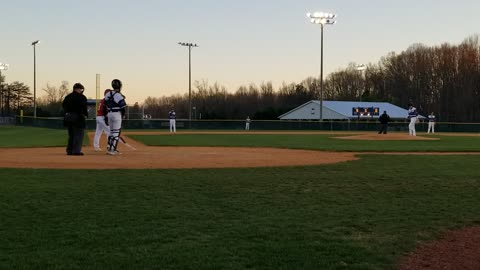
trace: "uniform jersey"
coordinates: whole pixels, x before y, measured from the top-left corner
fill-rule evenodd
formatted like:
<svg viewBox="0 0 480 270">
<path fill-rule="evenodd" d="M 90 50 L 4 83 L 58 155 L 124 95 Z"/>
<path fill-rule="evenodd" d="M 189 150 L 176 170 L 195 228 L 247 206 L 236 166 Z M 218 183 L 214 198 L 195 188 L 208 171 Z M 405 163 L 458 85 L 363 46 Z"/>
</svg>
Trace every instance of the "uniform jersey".
<svg viewBox="0 0 480 270">
<path fill-rule="evenodd" d="M 435 120 L 436 120 L 434 115 L 430 115 L 428 116 L 429 122 L 435 122 Z"/>
<path fill-rule="evenodd" d="M 409 109 L 408 112 L 408 118 L 410 118 L 417 117 L 418 115 L 418 113 L 415 107 L 413 107 Z"/>
<path fill-rule="evenodd" d="M 99 107 L 97 111 L 97 116 L 106 116 L 107 112 L 107 109 L 105 105 L 105 101 L 103 98 L 100 102 Z"/>
<path fill-rule="evenodd" d="M 174 111 L 170 111 L 169 114 L 169 119 L 176 119 L 176 113 Z"/>
<path fill-rule="evenodd" d="M 119 112 L 125 109 L 126 105 L 125 97 L 119 92 L 115 91 L 116 90 L 112 90 L 107 92 L 104 98 L 106 107 L 107 107 L 108 112 Z"/>
</svg>

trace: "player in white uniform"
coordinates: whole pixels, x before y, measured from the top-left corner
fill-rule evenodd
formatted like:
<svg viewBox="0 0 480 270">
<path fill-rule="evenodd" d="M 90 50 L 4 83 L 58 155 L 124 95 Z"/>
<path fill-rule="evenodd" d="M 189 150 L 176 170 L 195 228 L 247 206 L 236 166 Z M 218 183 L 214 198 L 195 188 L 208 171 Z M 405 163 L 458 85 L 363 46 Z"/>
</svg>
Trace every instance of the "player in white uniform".
<svg viewBox="0 0 480 270">
<path fill-rule="evenodd" d="M 108 113 L 108 120 L 110 128 L 110 134 L 108 140 L 107 154 L 111 155 L 115 155 L 119 154 L 117 147 L 121 131 L 122 119 L 125 113 L 126 104 L 125 97 L 120 92 L 122 87 L 122 83 L 119 79 L 112 80 L 112 86 L 113 90 L 111 90 L 106 93 L 104 98 Z"/>
<path fill-rule="evenodd" d="M 433 112 L 428 116 L 429 123 L 428 124 L 428 129 L 427 133 L 433 132 L 431 133 L 434 134 L 435 132 L 435 126 L 436 118 Z"/>
<path fill-rule="evenodd" d="M 101 151 L 100 144 L 100 140 L 102 133 L 105 133 L 108 139 L 110 131 L 110 128 L 105 120 L 106 120 L 106 116 L 108 112 L 106 107 L 105 105 L 105 101 L 103 98 L 100 102 L 99 107 L 97 111 L 96 122 L 96 130 L 93 144 L 95 151 Z M 109 89 L 105 90 L 104 95 L 109 91 L 111 91 L 112 90 Z"/>
<path fill-rule="evenodd" d="M 172 109 L 169 113 L 170 132 L 172 133 L 176 133 L 176 114 L 174 110 Z"/>
<path fill-rule="evenodd" d="M 412 104 L 409 104 L 408 117 L 409 121 L 410 119 L 409 130 L 409 135 L 414 136 L 416 136 L 416 132 L 415 127 L 418 116 L 418 113 L 415 107 L 414 108 Z"/>
<path fill-rule="evenodd" d="M 251 118 L 250 120 L 249 116 L 247 116 L 245 126 L 245 130 L 250 130 L 250 126 Z"/>
</svg>

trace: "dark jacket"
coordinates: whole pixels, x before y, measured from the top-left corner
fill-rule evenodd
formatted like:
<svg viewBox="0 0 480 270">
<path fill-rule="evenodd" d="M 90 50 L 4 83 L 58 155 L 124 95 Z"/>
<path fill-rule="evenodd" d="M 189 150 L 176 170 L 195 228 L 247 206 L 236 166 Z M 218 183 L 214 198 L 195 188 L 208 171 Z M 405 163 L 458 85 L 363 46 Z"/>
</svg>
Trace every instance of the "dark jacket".
<svg viewBox="0 0 480 270">
<path fill-rule="evenodd" d="M 87 105 L 87 101 L 86 97 L 82 94 L 81 94 L 74 91 L 67 95 L 64 100 L 62 104 L 65 113 L 64 124 L 67 126 L 73 126 L 81 128 L 86 128 L 86 118 L 88 115 Z"/>
<path fill-rule="evenodd" d="M 388 124 L 389 121 L 390 123 L 390 118 L 388 114 L 384 113 L 379 117 L 378 121 L 379 120 L 381 124 Z"/>
</svg>

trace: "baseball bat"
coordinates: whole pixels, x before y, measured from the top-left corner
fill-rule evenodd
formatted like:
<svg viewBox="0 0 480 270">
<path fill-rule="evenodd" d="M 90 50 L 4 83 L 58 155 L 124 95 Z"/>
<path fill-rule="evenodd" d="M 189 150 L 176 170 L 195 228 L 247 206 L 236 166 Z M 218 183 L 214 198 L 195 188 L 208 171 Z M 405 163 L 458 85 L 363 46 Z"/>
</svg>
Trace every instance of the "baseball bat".
<svg viewBox="0 0 480 270">
<path fill-rule="evenodd" d="M 123 137 L 119 137 L 120 141 L 126 146 L 132 150 L 135 150 L 133 151 L 137 150 L 137 149 L 125 141 Z"/>
</svg>

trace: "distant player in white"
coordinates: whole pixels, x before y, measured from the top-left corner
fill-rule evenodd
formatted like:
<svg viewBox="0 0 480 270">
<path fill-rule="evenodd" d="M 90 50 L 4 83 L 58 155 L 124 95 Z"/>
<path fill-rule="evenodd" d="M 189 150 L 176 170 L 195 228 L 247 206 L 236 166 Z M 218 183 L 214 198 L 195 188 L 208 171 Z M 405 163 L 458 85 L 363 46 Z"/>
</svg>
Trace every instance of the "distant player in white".
<svg viewBox="0 0 480 270">
<path fill-rule="evenodd" d="M 169 113 L 170 130 L 171 133 L 176 133 L 176 114 L 174 110 L 172 109 Z"/>
<path fill-rule="evenodd" d="M 428 125 L 428 129 L 427 133 L 433 132 L 431 133 L 434 134 L 435 132 L 435 126 L 436 118 L 433 112 L 428 116 L 428 121 L 429 121 Z"/>
<path fill-rule="evenodd" d="M 250 126 L 251 118 L 250 120 L 249 116 L 247 116 L 245 127 L 245 130 L 250 130 Z"/>
<path fill-rule="evenodd" d="M 415 127 L 418 116 L 418 113 L 415 107 L 414 108 L 412 104 L 409 104 L 408 117 L 409 121 L 410 119 L 409 130 L 409 135 L 414 136 L 416 136 L 416 132 Z"/>
<path fill-rule="evenodd" d="M 106 93 L 104 98 L 108 113 L 108 120 L 110 128 L 110 135 L 108 141 L 107 154 L 111 155 L 115 155 L 119 154 L 117 147 L 120 136 L 121 131 L 122 119 L 125 114 L 126 103 L 125 98 L 120 92 L 122 87 L 122 83 L 119 79 L 112 80 L 112 86 L 113 90 L 111 90 Z"/>
<path fill-rule="evenodd" d="M 110 132 L 110 127 L 108 126 L 105 118 L 108 112 L 106 107 L 105 105 L 105 101 L 103 98 L 100 102 L 99 107 L 97 111 L 96 122 L 96 130 L 93 144 L 95 151 L 101 151 L 100 144 L 100 140 L 102 133 L 105 133 L 108 139 Z M 105 90 L 104 94 L 105 96 L 108 91 L 112 90 L 109 89 Z"/>
</svg>

